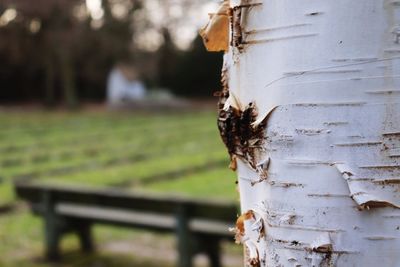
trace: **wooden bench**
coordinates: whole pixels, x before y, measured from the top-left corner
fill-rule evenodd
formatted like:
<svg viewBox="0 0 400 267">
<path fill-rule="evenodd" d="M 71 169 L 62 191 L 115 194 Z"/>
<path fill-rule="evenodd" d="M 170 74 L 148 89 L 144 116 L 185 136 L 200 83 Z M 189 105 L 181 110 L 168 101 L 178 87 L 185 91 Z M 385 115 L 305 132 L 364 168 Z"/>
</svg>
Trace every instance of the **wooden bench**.
<svg viewBox="0 0 400 267">
<path fill-rule="evenodd" d="M 56 260 L 60 258 L 59 243 L 64 233 L 73 232 L 78 234 L 83 251 L 90 252 L 94 249 L 91 233 L 91 226 L 96 223 L 107 224 L 144 229 L 162 232 L 175 232 L 177 237 L 177 247 L 179 255 L 178 266 L 183 267 L 192 266 L 192 257 L 198 253 L 206 253 L 210 261 L 210 265 L 214 267 L 221 266 L 220 257 L 220 241 L 224 239 L 233 240 L 233 236 L 227 228 L 233 226 L 237 213 L 236 205 L 229 202 L 205 200 L 198 200 L 181 197 L 172 197 L 122 192 L 114 190 L 99 190 L 65 187 L 61 187 L 24 183 L 15 183 L 16 195 L 30 202 L 33 213 L 44 217 L 45 229 L 46 257 L 50 260 Z"/>
</svg>

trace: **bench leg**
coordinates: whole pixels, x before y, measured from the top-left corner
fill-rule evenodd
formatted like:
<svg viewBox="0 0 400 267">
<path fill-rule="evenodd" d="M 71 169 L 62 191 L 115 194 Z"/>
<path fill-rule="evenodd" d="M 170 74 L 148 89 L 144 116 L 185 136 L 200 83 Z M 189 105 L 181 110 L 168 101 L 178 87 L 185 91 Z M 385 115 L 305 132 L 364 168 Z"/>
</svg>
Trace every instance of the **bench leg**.
<svg viewBox="0 0 400 267">
<path fill-rule="evenodd" d="M 182 233 L 178 233 L 178 261 L 178 267 L 192 267 L 193 265 L 193 252 L 192 243 L 190 239 L 190 233 L 186 232 L 184 233 L 180 232 Z"/>
<path fill-rule="evenodd" d="M 206 253 L 209 259 L 210 266 L 213 267 L 222 267 L 221 260 L 220 255 L 221 257 L 221 250 L 220 243 L 218 239 L 211 239 L 212 243 L 208 244 Z"/>
<path fill-rule="evenodd" d="M 179 255 L 178 264 L 179 267 L 192 267 L 193 265 L 193 263 L 192 254 L 182 253 L 182 251 L 179 251 Z"/>
<path fill-rule="evenodd" d="M 49 192 L 45 191 L 42 195 L 42 203 L 44 210 L 44 215 L 43 213 L 44 221 L 45 245 L 46 250 L 45 255 L 46 259 L 50 261 L 58 261 L 60 258 L 60 248 L 59 248 L 61 236 L 62 236 L 62 231 L 59 220 L 54 211 L 54 196 Z"/>
<path fill-rule="evenodd" d="M 94 251 L 94 247 L 93 242 L 91 230 L 91 224 L 89 223 L 79 223 L 77 231 L 79 238 L 82 251 L 85 252 L 90 253 Z"/>
<path fill-rule="evenodd" d="M 46 219 L 45 222 L 45 232 L 46 254 L 46 259 L 50 261 L 56 261 L 60 260 L 60 252 L 59 243 L 60 245 L 61 232 L 58 228 L 55 221 L 50 219 Z"/>
<path fill-rule="evenodd" d="M 193 267 L 193 244 L 192 235 L 189 229 L 188 219 L 185 208 L 181 207 L 178 211 L 177 216 L 177 238 L 178 260 L 178 267 Z"/>
<path fill-rule="evenodd" d="M 199 235 L 198 237 L 197 235 L 199 253 L 200 252 L 202 252 L 206 254 L 209 260 L 209 265 L 212 267 L 220 267 L 222 266 L 221 259 L 221 252 L 220 239 L 216 237 L 208 235 Z"/>
</svg>

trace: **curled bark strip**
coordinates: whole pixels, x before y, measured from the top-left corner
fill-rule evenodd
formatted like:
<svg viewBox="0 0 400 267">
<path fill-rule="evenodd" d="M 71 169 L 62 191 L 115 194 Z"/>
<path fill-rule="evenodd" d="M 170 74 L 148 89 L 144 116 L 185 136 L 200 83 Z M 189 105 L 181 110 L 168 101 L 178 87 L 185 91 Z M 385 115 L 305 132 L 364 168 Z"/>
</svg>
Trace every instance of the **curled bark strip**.
<svg viewBox="0 0 400 267">
<path fill-rule="evenodd" d="M 312 251 L 322 253 L 330 253 L 333 251 L 333 247 L 329 233 L 324 233 L 318 237 L 315 241 L 311 243 L 310 248 Z"/>
<path fill-rule="evenodd" d="M 360 211 L 365 210 L 369 210 L 370 208 L 374 208 L 391 207 L 400 208 L 400 206 L 396 202 L 396 198 L 390 196 L 390 194 L 386 194 L 380 190 L 373 190 L 367 187 L 367 181 L 363 181 L 351 180 L 355 175 L 354 171 L 346 164 L 341 163 L 334 164 L 341 174 L 346 181 L 348 185 L 350 193 L 350 197 L 356 202 Z"/>
<path fill-rule="evenodd" d="M 235 155 L 234 154 L 231 158 L 230 164 L 229 167 L 231 170 L 236 171 L 237 169 L 237 159 Z"/>
<path fill-rule="evenodd" d="M 249 240 L 245 242 L 244 243 L 246 250 L 247 265 L 253 267 L 259 267 L 260 265 L 259 253 L 257 247 L 255 243 L 250 240 Z"/>
<path fill-rule="evenodd" d="M 245 246 L 246 252 L 246 261 L 248 266 L 258 267 L 260 264 L 259 246 L 258 245 L 261 239 L 261 238 L 265 238 L 265 230 L 264 219 L 261 211 L 254 210 L 249 210 L 240 216 L 239 216 L 236 222 L 236 227 L 230 231 L 235 232 L 235 239 L 236 243 L 241 243 Z"/>
<path fill-rule="evenodd" d="M 244 27 L 243 25 L 246 20 L 247 11 L 251 8 L 253 7 L 262 5 L 262 3 L 250 3 L 250 1 L 244 0 L 245 1 L 241 1 L 241 4 L 233 7 L 231 12 L 232 14 L 230 18 L 231 18 L 231 46 L 235 48 L 240 52 L 242 52 L 245 44 L 245 33 Z M 246 8 L 246 11 L 242 10 Z"/>
<path fill-rule="evenodd" d="M 268 179 L 268 170 L 270 162 L 270 158 L 268 157 L 256 164 L 256 171 L 258 172 L 259 176 L 259 180 L 251 182 L 252 185 L 254 185 L 258 183 L 262 182 Z"/>
<path fill-rule="evenodd" d="M 245 235 L 245 221 L 248 220 L 255 219 L 254 212 L 251 210 L 248 211 L 240 216 L 238 218 L 236 222 L 236 227 L 233 229 L 231 230 L 235 232 L 235 239 L 236 243 L 241 243 L 243 238 Z"/>
<path fill-rule="evenodd" d="M 239 49 L 239 52 L 243 47 L 243 36 L 241 23 L 242 17 L 242 7 L 238 6 L 237 6 L 233 8 L 232 15 L 232 22 L 231 24 L 232 30 L 231 46 L 235 47 Z"/>
<path fill-rule="evenodd" d="M 218 11 L 214 14 L 210 14 L 210 19 L 207 25 L 200 30 L 200 34 L 203 39 L 205 47 L 209 51 L 217 52 L 220 51 L 228 51 L 229 47 L 229 37 L 230 9 L 229 2 L 230 1 L 226 0 L 222 2 L 222 3 Z"/>
<path fill-rule="evenodd" d="M 336 261 L 333 257 L 333 253 L 338 253 L 337 251 L 335 252 L 333 248 L 333 244 L 329 233 L 325 232 L 319 236 L 311 243 L 309 248 L 305 248 L 311 253 L 312 253 L 311 258 L 312 259 L 311 266 L 320 267 L 326 266 L 328 267 L 332 266 L 336 266 L 335 261 Z"/>
<path fill-rule="evenodd" d="M 248 230 L 256 232 L 258 237 L 258 240 L 265 237 L 265 230 L 264 219 L 262 215 L 262 212 L 255 210 L 249 210 L 240 216 L 239 216 L 236 222 L 236 226 L 234 229 L 230 229 L 236 233 L 236 241 L 237 243 L 241 243 L 248 239 L 248 237 L 246 237 L 247 232 L 246 231 L 246 222 L 250 220 L 251 225 L 247 225 Z"/>
</svg>

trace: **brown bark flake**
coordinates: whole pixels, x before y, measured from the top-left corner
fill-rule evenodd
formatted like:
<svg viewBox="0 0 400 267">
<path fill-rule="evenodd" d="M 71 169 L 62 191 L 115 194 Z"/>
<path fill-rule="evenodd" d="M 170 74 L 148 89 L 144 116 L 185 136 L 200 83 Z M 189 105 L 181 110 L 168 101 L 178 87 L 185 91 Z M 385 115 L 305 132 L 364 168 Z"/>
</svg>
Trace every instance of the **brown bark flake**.
<svg viewBox="0 0 400 267">
<path fill-rule="evenodd" d="M 218 11 L 214 14 L 210 14 L 210 19 L 207 25 L 200 30 L 200 34 L 203 39 L 205 47 L 209 51 L 217 52 L 220 51 L 228 51 L 229 45 L 229 35 L 230 13 L 231 13 L 228 0 L 222 1 L 222 3 Z"/>
</svg>

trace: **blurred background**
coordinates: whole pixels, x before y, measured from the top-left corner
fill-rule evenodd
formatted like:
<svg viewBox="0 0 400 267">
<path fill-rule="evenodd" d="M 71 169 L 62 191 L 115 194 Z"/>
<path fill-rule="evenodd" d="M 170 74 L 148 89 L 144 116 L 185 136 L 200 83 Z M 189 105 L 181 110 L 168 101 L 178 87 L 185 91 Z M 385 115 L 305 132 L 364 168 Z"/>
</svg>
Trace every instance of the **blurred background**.
<svg viewBox="0 0 400 267">
<path fill-rule="evenodd" d="M 235 202 L 238 196 L 235 190 L 235 174 L 228 169 L 229 160 L 216 126 L 216 99 L 212 94 L 220 89 L 220 72 L 223 54 L 206 52 L 198 35 L 198 29 L 208 21 L 208 13 L 217 10 L 219 0 L 0 0 L 0 266 L 64 266 L 175 266 L 177 255 L 174 236 L 108 226 L 95 226 L 94 233 L 97 247 L 96 254 L 86 255 L 79 252 L 79 242 L 73 234 L 62 240 L 63 260 L 57 264 L 45 262 L 43 224 L 41 218 L 33 216 L 26 202 L 16 199 L 12 182 L 19 180 L 49 184 L 143 192 L 179 195 L 196 198 L 221 199 Z M 241 249 L 228 243 L 224 244 L 224 266 L 242 266 Z M 207 261 L 200 256 L 196 260 L 196 266 L 207 266 Z"/>
</svg>

